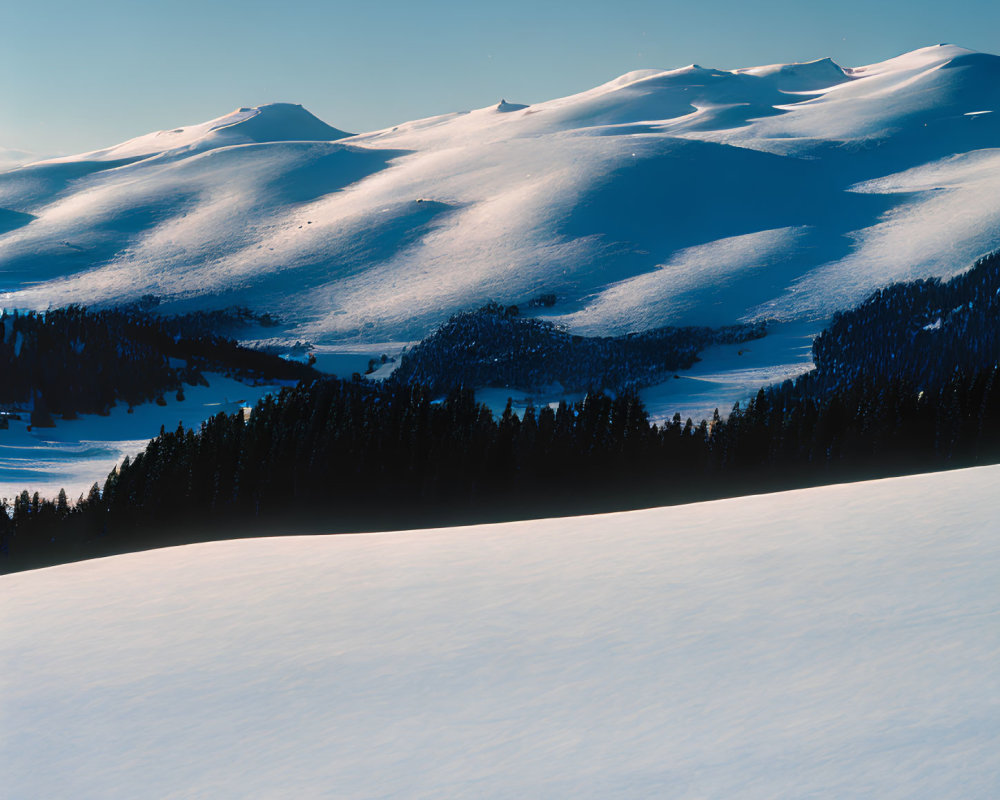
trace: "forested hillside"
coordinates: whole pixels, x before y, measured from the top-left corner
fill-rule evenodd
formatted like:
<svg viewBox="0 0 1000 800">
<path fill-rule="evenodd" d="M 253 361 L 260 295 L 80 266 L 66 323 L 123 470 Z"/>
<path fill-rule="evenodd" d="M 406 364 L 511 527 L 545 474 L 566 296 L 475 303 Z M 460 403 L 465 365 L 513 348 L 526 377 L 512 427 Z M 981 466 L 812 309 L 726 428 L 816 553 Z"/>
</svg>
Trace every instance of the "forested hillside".
<svg viewBox="0 0 1000 800">
<path fill-rule="evenodd" d="M 980 260 L 969 273 L 947 284 L 921 282 L 880 290 L 854 312 L 839 316 L 815 344 L 817 369 L 792 382 L 761 389 L 749 403 L 697 424 L 676 416 L 665 426 L 652 425 L 634 392 L 592 393 L 578 403 L 530 408 L 519 418 L 508 408 L 498 419 L 465 388 L 455 387 L 441 400 L 439 389 L 398 380 L 311 380 L 260 401 L 249 414 L 219 414 L 195 430 L 162 431 L 134 460 L 127 460 L 77 504 L 21 495 L 0 519 L 1 569 L 9 570 L 196 539 L 308 530 L 357 531 L 582 513 L 683 502 L 810 485 L 1000 462 L 1000 373 L 996 343 L 997 255 Z M 516 317 L 500 308 L 476 315 L 507 325 Z M 515 331 L 555 335 L 542 324 L 515 325 Z"/>
<path fill-rule="evenodd" d="M 402 381 L 429 386 L 434 392 L 445 392 L 454 387 L 499 387 L 533 392 L 554 390 L 570 393 L 607 390 L 617 392 L 649 386 L 667 380 L 673 372 L 688 368 L 698 360 L 698 353 L 711 344 L 741 342 L 761 337 L 766 333 L 763 324 L 733 326 L 719 329 L 704 327 L 668 327 L 617 337 L 577 337 L 544 320 L 521 316 L 518 307 L 491 303 L 477 310 L 453 315 L 448 322 L 403 355 L 395 376 Z"/>
<path fill-rule="evenodd" d="M 968 271 L 946 282 L 935 279 L 895 284 L 876 292 L 857 308 L 835 315 L 832 324 L 814 341 L 813 355 L 822 384 L 827 387 L 847 386 L 864 377 L 874 380 L 904 378 L 920 389 L 934 388 L 951 379 L 956 370 L 970 372 L 994 365 L 1000 355 L 1000 251 L 982 258 Z"/>
<path fill-rule="evenodd" d="M 0 513 L 5 570 L 205 538 L 314 530 L 329 532 L 368 530 L 585 513 L 674 503 L 840 481 L 1000 461 L 1000 380 L 995 367 L 967 376 L 959 374 L 936 391 L 919 393 L 897 378 L 881 385 L 866 381 L 819 399 L 788 386 L 766 391 L 724 420 L 651 425 L 635 395 L 589 395 L 583 402 L 528 410 L 521 419 L 509 412 L 497 419 L 467 391 L 456 391 L 439 403 L 427 389 L 391 383 L 320 381 L 260 401 L 251 414 L 217 415 L 196 431 L 162 432 L 135 460 L 127 461 L 75 507 L 22 494 L 14 503 L 10 522 Z"/>
<path fill-rule="evenodd" d="M 316 375 L 309 367 L 241 346 L 217 332 L 258 321 L 244 309 L 169 317 L 153 315 L 142 307 L 138 306 L 93 312 L 77 306 L 40 313 L 3 312 L 0 317 L 0 405 L 30 407 L 34 426 L 51 425 L 55 414 L 70 418 L 82 413 L 106 414 L 118 401 L 133 405 L 161 398 L 165 392 L 183 392 L 183 385 L 203 381 L 202 370 L 223 371 L 237 376 L 298 380 Z"/>
</svg>

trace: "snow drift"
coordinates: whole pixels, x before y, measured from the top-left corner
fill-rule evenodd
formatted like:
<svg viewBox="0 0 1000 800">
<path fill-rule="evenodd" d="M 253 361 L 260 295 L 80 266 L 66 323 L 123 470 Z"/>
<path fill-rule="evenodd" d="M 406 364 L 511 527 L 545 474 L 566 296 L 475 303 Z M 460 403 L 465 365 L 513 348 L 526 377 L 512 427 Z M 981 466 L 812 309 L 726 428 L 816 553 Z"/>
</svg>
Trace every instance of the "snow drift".
<svg viewBox="0 0 1000 800">
<path fill-rule="evenodd" d="M 1000 767 L 1000 710 L 994 685 L 1000 645 L 1000 525 L 995 502 L 1000 466 L 621 514 L 408 533 L 231 541 L 147 552 L 4 576 L 1 633 L 0 747 L 10 797 L 497 797 L 986 798 L 994 796 Z"/>
<path fill-rule="evenodd" d="M 727 324 L 763 316 L 793 323 L 821 318 L 895 279 L 953 274 L 1000 242 L 1000 174 L 995 148 L 1000 137 L 1000 58 L 942 44 L 865 67 L 843 68 L 829 60 L 724 71 L 700 66 L 633 72 L 578 95 L 527 106 L 505 100 L 479 110 L 421 120 L 351 137 L 293 105 L 246 108 L 207 123 L 152 134 L 101 151 L 40 163 L 0 174 L 0 288 L 4 305 L 41 308 L 71 302 L 112 303 L 154 292 L 183 307 L 214 307 L 234 303 L 279 312 L 313 342 L 408 340 L 420 337 L 450 314 L 492 300 L 517 304 L 545 292 L 558 296 L 550 314 L 580 333 L 619 333 L 667 324 Z"/>
</svg>

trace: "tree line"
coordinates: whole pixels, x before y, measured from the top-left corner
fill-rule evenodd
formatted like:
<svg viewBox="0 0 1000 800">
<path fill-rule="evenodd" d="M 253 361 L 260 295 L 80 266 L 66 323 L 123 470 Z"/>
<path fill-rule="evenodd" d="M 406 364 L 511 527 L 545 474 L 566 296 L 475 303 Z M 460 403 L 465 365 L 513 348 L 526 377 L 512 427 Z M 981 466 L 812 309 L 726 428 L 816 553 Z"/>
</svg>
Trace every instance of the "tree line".
<svg viewBox="0 0 1000 800">
<path fill-rule="evenodd" d="M 586 513 L 684 502 L 1000 461 L 1000 379 L 997 350 L 986 345 L 999 320 L 985 312 L 974 326 L 978 307 L 990 308 L 998 257 L 982 259 L 967 276 L 946 283 L 920 282 L 877 292 L 856 310 L 839 316 L 815 343 L 817 368 L 796 380 L 762 389 L 747 403 L 698 423 L 678 417 L 654 426 L 634 391 L 589 394 L 582 400 L 513 413 L 511 405 L 497 418 L 465 387 L 453 387 L 443 398 L 436 388 L 407 381 L 312 380 L 263 399 L 248 414 L 218 414 L 196 430 L 163 431 L 134 459 L 128 459 L 76 504 L 21 495 L 0 519 L 1 569 L 10 570 L 173 543 L 258 533 L 362 531 Z M 898 342 L 898 349 L 877 350 L 876 339 Z M 974 357 L 954 343 L 968 336 Z M 926 299 L 927 292 L 941 292 L 946 301 Z"/>
<path fill-rule="evenodd" d="M 132 406 L 148 401 L 161 400 L 166 392 L 183 392 L 183 386 L 204 383 L 203 371 L 219 371 L 246 378 L 305 380 L 317 374 L 310 367 L 244 347 L 215 331 L 215 326 L 246 324 L 248 312 L 239 308 L 228 312 L 196 313 L 170 317 L 156 315 L 139 306 L 99 311 L 74 306 L 45 312 L 2 312 L 0 322 L 0 404 L 10 407 L 24 406 L 30 409 L 32 425 L 50 426 L 55 416 L 71 418 L 83 413 L 106 414 L 120 401 Z"/>
<path fill-rule="evenodd" d="M 196 430 L 163 431 L 133 460 L 128 459 L 75 505 L 20 495 L 9 516 L 0 513 L 0 550 L 7 570 L 181 542 L 260 533 L 361 531 L 577 514 L 675 503 L 1000 461 L 1000 377 L 996 366 L 970 374 L 958 372 L 934 392 L 918 392 L 906 380 L 865 381 L 819 398 L 800 382 L 764 390 L 725 419 L 653 425 L 635 394 L 591 394 L 578 403 L 527 409 L 519 418 L 509 407 L 497 418 L 467 390 L 456 389 L 440 402 L 428 388 L 399 384 L 318 380 L 261 400 L 249 414 L 218 414 Z"/>
</svg>

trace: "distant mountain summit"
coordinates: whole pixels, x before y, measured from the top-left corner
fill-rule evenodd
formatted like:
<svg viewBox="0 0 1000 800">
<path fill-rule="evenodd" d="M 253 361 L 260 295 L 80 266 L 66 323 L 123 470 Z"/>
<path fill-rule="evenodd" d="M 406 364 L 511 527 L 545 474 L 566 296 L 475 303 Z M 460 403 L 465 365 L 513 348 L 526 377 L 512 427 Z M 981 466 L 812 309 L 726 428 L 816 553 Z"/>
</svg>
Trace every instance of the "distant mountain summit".
<svg viewBox="0 0 1000 800">
<path fill-rule="evenodd" d="M 726 70 L 697 66 L 631 72 L 586 92 L 528 106 L 508 102 L 410 122 L 353 137 L 290 103 L 243 108 L 205 123 L 152 133 L 109 148 L 0 173 L 0 287 L 4 307 L 118 303 L 151 293 L 164 298 L 164 308 L 216 307 L 237 303 L 278 314 L 312 341 L 417 339 L 453 313 L 494 301 L 515 305 L 545 295 L 545 315 L 580 333 L 623 333 L 667 325 L 723 325 L 764 318 L 788 321 L 819 320 L 892 280 L 951 274 L 1000 242 L 1000 57 L 940 44 L 871 65 L 844 68 L 829 59 Z"/>
<path fill-rule="evenodd" d="M 51 159 L 50 163 L 88 161 L 111 161 L 140 158 L 182 149 L 191 152 L 237 144 L 289 141 L 332 141 L 352 135 L 328 125 L 298 104 L 273 103 L 255 107 L 242 107 L 230 113 L 204 123 L 159 131 L 132 139 L 115 146 L 70 157 Z"/>
</svg>

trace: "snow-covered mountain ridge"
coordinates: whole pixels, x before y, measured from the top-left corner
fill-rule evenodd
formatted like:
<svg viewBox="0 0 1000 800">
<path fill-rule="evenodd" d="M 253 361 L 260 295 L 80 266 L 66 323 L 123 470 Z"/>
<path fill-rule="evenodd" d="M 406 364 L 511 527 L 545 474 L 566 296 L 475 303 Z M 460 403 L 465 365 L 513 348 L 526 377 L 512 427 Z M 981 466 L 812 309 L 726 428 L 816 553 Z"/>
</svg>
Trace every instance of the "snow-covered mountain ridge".
<svg viewBox="0 0 1000 800">
<path fill-rule="evenodd" d="M 104 150 L 34 164 L 0 174 L 0 286 L 5 307 L 114 303 L 152 292 L 179 306 L 216 307 L 237 303 L 278 313 L 312 341 L 416 339 L 454 312 L 492 300 L 519 304 L 543 292 L 557 295 L 551 315 L 579 333 L 618 333 L 670 324 L 725 324 L 762 317 L 791 322 L 823 318 L 892 280 L 955 273 L 1000 242 L 1000 58 L 943 44 L 864 67 L 842 68 L 829 59 L 726 71 L 701 67 L 633 72 L 583 93 L 526 107 L 511 101 L 350 137 L 291 104 L 245 108 L 206 123 L 152 134 Z"/>
</svg>

